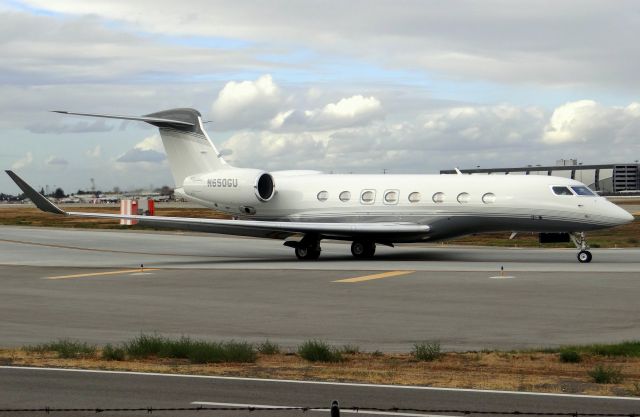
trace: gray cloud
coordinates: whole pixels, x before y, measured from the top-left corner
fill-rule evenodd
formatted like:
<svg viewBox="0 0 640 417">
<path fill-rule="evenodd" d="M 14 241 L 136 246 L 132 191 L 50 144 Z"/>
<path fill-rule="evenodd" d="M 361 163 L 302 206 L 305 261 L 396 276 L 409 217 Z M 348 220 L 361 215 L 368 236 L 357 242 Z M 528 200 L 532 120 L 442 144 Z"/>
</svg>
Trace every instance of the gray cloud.
<svg viewBox="0 0 640 417">
<path fill-rule="evenodd" d="M 111 131 L 115 128 L 113 125 L 102 120 L 97 120 L 93 122 L 64 123 L 58 122 L 37 122 L 30 124 L 25 127 L 29 132 L 42 134 L 45 133 L 56 133 L 54 134 L 68 133 L 106 132 Z"/>
<path fill-rule="evenodd" d="M 619 1 L 614 8 L 608 2 L 593 0 L 559 2 L 551 0 L 513 2 L 502 0 L 441 2 L 407 1 L 400 5 L 393 1 L 314 2 L 274 1 L 267 8 L 255 2 L 229 3 L 220 4 L 202 0 L 193 1 L 188 8 L 169 0 L 143 0 L 133 3 L 79 3 L 67 0 L 30 0 L 31 5 L 54 11 L 81 15 L 91 14 L 141 27 L 148 32 L 188 36 L 206 36 L 250 40 L 266 48 L 271 44 L 311 47 L 317 51 L 375 61 L 389 68 L 411 68 L 432 71 L 448 77 L 481 79 L 499 82 L 522 82 L 550 85 L 586 85 L 595 84 L 638 89 L 640 85 L 637 75 L 640 59 L 636 51 L 636 39 L 640 37 L 640 27 L 637 23 L 640 4 L 633 1 Z M 272 53 L 285 55 L 289 51 L 273 48 Z"/>
<path fill-rule="evenodd" d="M 50 155 L 45 161 L 46 164 L 50 166 L 66 166 L 70 163 L 65 159 L 54 155 Z"/>
</svg>

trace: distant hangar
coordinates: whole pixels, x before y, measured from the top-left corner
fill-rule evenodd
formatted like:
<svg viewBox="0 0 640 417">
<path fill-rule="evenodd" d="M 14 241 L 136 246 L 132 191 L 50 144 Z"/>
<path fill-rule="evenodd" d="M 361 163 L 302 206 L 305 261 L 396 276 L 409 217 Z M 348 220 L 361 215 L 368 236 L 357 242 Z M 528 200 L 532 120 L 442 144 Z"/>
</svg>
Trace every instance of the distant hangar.
<svg viewBox="0 0 640 417">
<path fill-rule="evenodd" d="M 603 195 L 620 194 L 640 194 L 640 164 L 636 161 L 632 163 L 583 165 L 574 159 L 564 160 L 558 160 L 554 166 L 529 165 L 525 167 L 499 168 L 490 168 L 460 169 L 463 174 L 532 175 L 548 175 L 575 179 L 586 184 L 593 190 Z M 440 174 L 455 174 L 456 170 L 441 170 Z"/>
</svg>

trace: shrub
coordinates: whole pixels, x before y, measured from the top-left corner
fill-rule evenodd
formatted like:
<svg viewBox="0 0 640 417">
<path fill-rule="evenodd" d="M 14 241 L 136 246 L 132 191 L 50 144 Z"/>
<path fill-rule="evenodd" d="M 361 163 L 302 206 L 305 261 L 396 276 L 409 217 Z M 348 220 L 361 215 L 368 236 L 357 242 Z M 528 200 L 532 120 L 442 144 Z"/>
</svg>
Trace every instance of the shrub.
<svg viewBox="0 0 640 417">
<path fill-rule="evenodd" d="M 116 347 L 110 344 L 104 346 L 102 352 L 101 357 L 106 360 L 113 361 L 121 361 L 125 360 L 126 354 L 124 348 L 120 347 Z"/>
<path fill-rule="evenodd" d="M 166 344 L 166 339 L 156 334 L 151 335 L 141 334 L 140 335 L 124 344 L 123 347 L 125 351 L 130 357 L 139 358 L 153 356 L 161 356 L 160 354 Z"/>
<path fill-rule="evenodd" d="M 346 354 L 350 354 L 354 355 L 360 353 L 360 347 L 357 345 L 353 345 L 345 344 L 347 345 L 343 345 L 340 349 L 340 352 Z"/>
<path fill-rule="evenodd" d="M 622 376 L 621 369 L 610 366 L 598 365 L 588 372 L 588 374 L 592 379 L 595 383 L 602 384 L 616 384 L 622 382 L 623 378 Z"/>
<path fill-rule="evenodd" d="M 257 350 L 262 354 L 268 355 L 272 355 L 280 353 L 281 350 L 279 345 L 274 343 L 267 339 L 262 343 L 258 345 Z"/>
<path fill-rule="evenodd" d="M 323 341 L 317 340 L 310 340 L 305 342 L 298 347 L 298 353 L 302 358 L 312 362 L 338 362 L 342 360 L 342 356 L 340 352 Z"/>
<path fill-rule="evenodd" d="M 417 360 L 422 361 L 432 361 L 438 359 L 441 355 L 441 348 L 439 342 L 422 342 L 414 344 L 414 347 L 411 353 L 413 357 Z"/>
<path fill-rule="evenodd" d="M 87 344 L 86 342 L 80 342 L 67 339 L 61 339 L 53 342 L 25 347 L 24 350 L 30 352 L 37 352 L 41 353 L 46 352 L 56 352 L 59 358 L 67 359 L 78 358 L 95 357 L 97 349 L 96 346 Z"/>
<path fill-rule="evenodd" d="M 566 363 L 577 363 L 581 362 L 582 358 L 579 352 L 575 350 L 571 349 L 562 349 L 560 352 L 559 358 L 561 362 Z"/>
<path fill-rule="evenodd" d="M 192 339 L 184 336 L 176 340 L 169 339 L 158 335 L 149 335 L 141 334 L 141 335 L 124 344 L 124 350 L 130 357 L 141 358 L 155 356 L 164 358 L 187 359 L 193 363 L 243 362 L 256 362 L 256 353 L 252 344 L 245 342 L 212 342 Z"/>
</svg>

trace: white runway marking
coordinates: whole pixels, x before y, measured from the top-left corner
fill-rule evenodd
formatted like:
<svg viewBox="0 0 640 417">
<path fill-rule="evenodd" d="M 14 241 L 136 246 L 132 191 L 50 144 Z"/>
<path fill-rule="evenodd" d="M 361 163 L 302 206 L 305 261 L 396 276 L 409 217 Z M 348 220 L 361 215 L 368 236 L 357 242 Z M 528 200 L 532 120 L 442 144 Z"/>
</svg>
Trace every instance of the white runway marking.
<svg viewBox="0 0 640 417">
<path fill-rule="evenodd" d="M 451 416 L 417 413 L 411 413 L 378 411 L 363 409 L 354 410 L 341 408 L 340 411 L 341 414 L 357 414 L 380 415 L 400 416 L 407 417 L 451 417 Z M 245 408 L 250 407 L 272 409 L 290 408 L 293 410 L 299 410 L 300 406 L 278 406 L 268 405 L 248 404 L 234 403 L 212 402 L 197 401 L 190 404 L 195 405 L 225 407 L 232 407 Z M 322 412 L 331 412 L 331 409 L 327 408 L 318 408 L 316 409 L 312 408 L 305 411 Z"/>
<path fill-rule="evenodd" d="M 588 395 L 532 392 L 526 392 L 495 390 L 487 390 L 456 388 L 449 388 L 418 386 L 374 384 L 297 380 L 257 378 L 180 374 L 171 374 L 124 371 L 93 370 L 83 369 L 53 368 L 40 367 L 6 366 L 0 366 L 0 369 L 27 370 L 32 371 L 48 371 L 81 373 L 146 376 L 184 378 L 237 381 L 245 381 L 271 383 L 305 384 L 314 385 L 347 386 L 353 387 L 416 390 L 433 391 L 464 392 L 486 394 L 501 394 L 518 395 L 539 396 L 560 397 L 590 399 L 600 399 L 630 401 L 640 401 L 640 397 L 593 396 Z"/>
</svg>

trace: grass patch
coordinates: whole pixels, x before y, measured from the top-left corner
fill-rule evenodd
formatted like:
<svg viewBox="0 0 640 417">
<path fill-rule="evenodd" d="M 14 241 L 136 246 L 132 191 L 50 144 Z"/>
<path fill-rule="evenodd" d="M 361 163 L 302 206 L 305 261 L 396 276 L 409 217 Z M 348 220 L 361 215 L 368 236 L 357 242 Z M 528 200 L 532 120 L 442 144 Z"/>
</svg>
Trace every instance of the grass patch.
<svg viewBox="0 0 640 417">
<path fill-rule="evenodd" d="M 323 341 L 319 340 L 309 340 L 301 344 L 298 348 L 298 355 L 304 359 L 313 362 L 339 362 L 343 360 L 341 352 Z"/>
<path fill-rule="evenodd" d="M 281 351 L 280 347 L 278 344 L 274 343 L 267 339 L 256 347 L 259 353 L 266 355 L 270 355 L 279 354 Z"/>
<path fill-rule="evenodd" d="M 554 351 L 561 352 L 564 350 L 573 350 L 580 353 L 592 355 L 612 357 L 640 357 L 640 341 L 626 341 L 615 344 L 600 344 L 580 345 L 566 346 Z"/>
<path fill-rule="evenodd" d="M 571 349 L 562 349 L 559 356 L 560 362 L 567 363 L 578 363 L 582 361 L 582 357 L 578 351 Z"/>
<path fill-rule="evenodd" d="M 592 379 L 595 383 L 602 384 L 617 384 L 623 382 L 623 377 L 620 368 L 615 367 L 611 366 L 597 365 L 592 370 L 588 371 L 588 374 Z"/>
<path fill-rule="evenodd" d="M 141 334 L 141 335 L 124 344 L 123 348 L 126 354 L 133 358 L 146 358 L 153 357 L 164 358 L 187 359 L 193 363 L 209 363 L 232 362 L 244 363 L 255 362 L 257 355 L 253 345 L 249 343 L 232 341 L 224 342 L 212 342 L 192 339 L 184 336 L 178 339 L 170 339 L 155 334 L 151 335 Z"/>
<path fill-rule="evenodd" d="M 439 342 L 421 342 L 414 344 L 411 354 L 415 360 L 422 361 L 433 361 L 437 359 L 441 356 L 441 348 Z"/>
<path fill-rule="evenodd" d="M 56 352 L 59 358 L 65 359 L 80 358 L 88 358 L 96 356 L 97 349 L 95 345 L 91 345 L 85 342 L 74 341 L 69 339 L 60 339 L 56 341 L 42 344 L 27 346 L 22 349 L 28 352 L 35 353 Z"/>
<path fill-rule="evenodd" d="M 341 353 L 354 355 L 360 353 L 360 348 L 358 345 L 346 344 L 341 347 L 340 350 Z"/>
<path fill-rule="evenodd" d="M 107 344 L 102 350 L 101 357 L 106 360 L 113 361 L 124 361 L 126 358 L 126 353 L 124 348 L 111 345 L 112 344 Z"/>
</svg>

